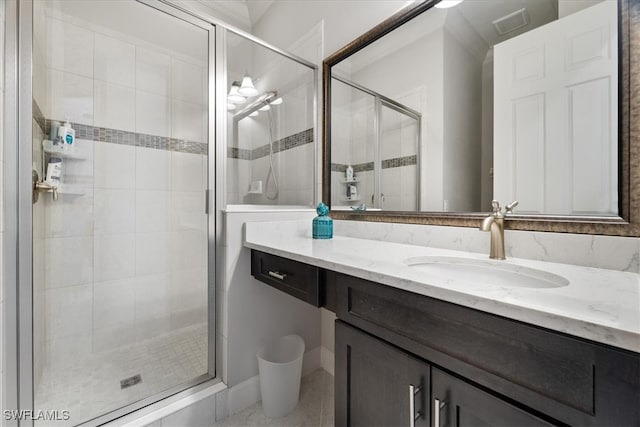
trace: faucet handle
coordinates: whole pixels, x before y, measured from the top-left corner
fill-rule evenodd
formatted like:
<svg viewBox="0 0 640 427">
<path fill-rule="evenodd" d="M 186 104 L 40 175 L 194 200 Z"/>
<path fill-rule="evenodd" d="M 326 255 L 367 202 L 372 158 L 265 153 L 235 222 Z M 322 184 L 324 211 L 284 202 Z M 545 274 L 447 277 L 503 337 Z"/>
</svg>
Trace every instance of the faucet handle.
<svg viewBox="0 0 640 427">
<path fill-rule="evenodd" d="M 491 204 L 492 204 L 493 213 L 496 214 L 500 213 L 500 209 L 501 210 L 499 202 L 496 200 L 492 200 Z"/>
<path fill-rule="evenodd" d="M 508 213 L 512 213 L 514 208 L 520 203 L 516 200 L 509 204 L 505 207 L 505 214 Z"/>
</svg>

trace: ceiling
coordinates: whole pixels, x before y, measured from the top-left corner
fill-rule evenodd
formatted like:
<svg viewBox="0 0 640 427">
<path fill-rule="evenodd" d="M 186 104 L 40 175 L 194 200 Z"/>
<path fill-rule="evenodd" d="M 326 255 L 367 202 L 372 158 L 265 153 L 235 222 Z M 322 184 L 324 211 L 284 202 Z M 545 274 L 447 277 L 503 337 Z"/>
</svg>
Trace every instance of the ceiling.
<svg viewBox="0 0 640 427">
<path fill-rule="evenodd" d="M 247 31 L 251 30 L 253 27 L 262 17 L 271 6 L 275 0 L 196 0 L 201 4 L 211 10 L 213 15 L 226 22 Z"/>
</svg>

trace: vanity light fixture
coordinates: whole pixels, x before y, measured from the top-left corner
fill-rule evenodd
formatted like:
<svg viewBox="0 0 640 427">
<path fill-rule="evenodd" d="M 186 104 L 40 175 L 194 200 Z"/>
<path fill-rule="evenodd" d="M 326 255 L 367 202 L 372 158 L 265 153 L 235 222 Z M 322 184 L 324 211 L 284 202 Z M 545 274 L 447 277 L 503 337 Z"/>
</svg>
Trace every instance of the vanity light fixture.
<svg viewBox="0 0 640 427">
<path fill-rule="evenodd" d="M 252 97 L 258 95 L 259 91 L 255 87 L 253 82 L 251 78 L 248 74 L 245 74 L 240 87 L 238 90 L 238 93 L 246 97 Z"/>
<path fill-rule="evenodd" d="M 234 81 L 231 86 L 228 96 L 228 102 L 235 104 L 241 104 L 245 102 L 246 98 L 239 93 L 240 86 L 240 82 Z"/>
<path fill-rule="evenodd" d="M 251 113 L 250 112 L 249 117 L 255 117 L 259 115 L 259 112 L 257 111 L 255 111 Z"/>
<path fill-rule="evenodd" d="M 269 103 L 272 105 L 279 105 L 283 103 L 283 101 L 282 97 L 279 97 Z"/>
<path fill-rule="evenodd" d="M 236 109 L 237 107 L 236 105 L 230 102 L 228 102 L 227 105 L 227 109 L 228 111 L 232 111 Z"/>
<path fill-rule="evenodd" d="M 453 7 L 461 3 L 464 0 L 442 0 L 434 6 L 437 8 L 441 8 L 443 9 Z"/>
<path fill-rule="evenodd" d="M 263 107 L 259 108 L 259 111 L 267 111 L 271 109 L 270 105 L 269 104 L 265 104 Z"/>
</svg>

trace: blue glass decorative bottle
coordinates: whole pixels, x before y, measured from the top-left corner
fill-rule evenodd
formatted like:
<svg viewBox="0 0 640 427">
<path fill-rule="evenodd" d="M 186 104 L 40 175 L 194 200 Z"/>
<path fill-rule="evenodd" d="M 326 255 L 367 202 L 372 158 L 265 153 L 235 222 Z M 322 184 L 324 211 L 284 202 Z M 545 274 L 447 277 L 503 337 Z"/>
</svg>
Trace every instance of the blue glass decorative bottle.
<svg viewBox="0 0 640 427">
<path fill-rule="evenodd" d="M 329 210 L 328 206 L 321 202 L 317 207 L 316 211 L 319 215 L 313 219 L 312 226 L 312 237 L 315 239 L 331 239 L 333 236 L 333 222 L 332 218 L 328 216 Z"/>
</svg>

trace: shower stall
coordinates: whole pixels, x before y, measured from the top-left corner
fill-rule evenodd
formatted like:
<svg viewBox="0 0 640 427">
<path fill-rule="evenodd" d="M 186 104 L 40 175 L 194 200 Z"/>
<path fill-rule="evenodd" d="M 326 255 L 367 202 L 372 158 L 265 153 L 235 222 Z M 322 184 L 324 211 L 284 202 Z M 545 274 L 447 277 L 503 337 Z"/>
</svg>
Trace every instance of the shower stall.
<svg viewBox="0 0 640 427">
<path fill-rule="evenodd" d="M 4 301 L 4 345 L 10 349 L 5 360 L 6 407 L 42 414 L 33 425 L 99 425 L 195 386 L 217 381 L 216 364 L 224 354 L 216 354 L 216 287 L 220 254 L 216 250 L 222 226 L 221 213 L 228 203 L 313 205 L 314 197 L 316 67 L 197 11 L 184 9 L 181 2 L 158 0 L 6 0 L 7 83 L 4 122 L 17 124 L 4 127 Z M 233 86 L 241 95 L 233 103 L 228 95 Z M 64 137 L 68 122 L 76 137 Z"/>
<path fill-rule="evenodd" d="M 333 209 L 355 207 L 378 210 L 405 211 L 416 211 L 420 209 L 421 114 L 401 103 L 347 79 L 333 75 L 332 80 L 332 115 L 331 120 L 332 134 L 331 173 L 331 205 Z M 353 171 L 353 178 L 347 178 L 345 172 L 350 166 Z"/>
</svg>

